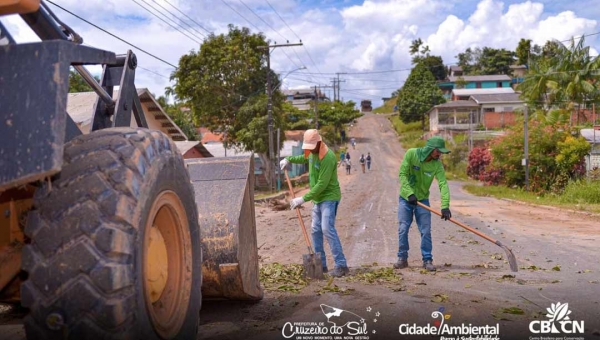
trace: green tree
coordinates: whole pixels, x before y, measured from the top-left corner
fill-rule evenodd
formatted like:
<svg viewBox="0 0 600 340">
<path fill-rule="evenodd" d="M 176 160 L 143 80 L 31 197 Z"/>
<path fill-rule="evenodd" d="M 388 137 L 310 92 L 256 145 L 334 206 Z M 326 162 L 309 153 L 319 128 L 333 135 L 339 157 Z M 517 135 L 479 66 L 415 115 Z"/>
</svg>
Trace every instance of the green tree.
<svg viewBox="0 0 600 340">
<path fill-rule="evenodd" d="M 457 55 L 458 65 L 461 66 L 465 75 L 484 75 L 511 74 L 510 66 L 514 64 L 515 60 L 515 53 L 505 49 L 498 49 L 487 47 L 480 48 L 478 47 L 474 49 L 468 48 L 464 52 Z"/>
<path fill-rule="evenodd" d="M 532 41 L 531 39 L 527 39 L 521 38 L 516 49 L 516 53 L 517 63 L 519 65 L 528 65 L 532 47 L 531 45 Z"/>
<path fill-rule="evenodd" d="M 72 69 L 71 69 L 69 73 L 69 93 L 88 92 L 89 92 L 93 91 L 92 87 L 84 80 L 78 72 Z M 98 81 L 99 83 L 99 79 L 98 77 L 93 77 Z"/>
<path fill-rule="evenodd" d="M 426 112 L 434 106 L 445 102 L 442 92 L 437 86 L 433 75 L 429 69 L 424 65 L 420 63 L 414 67 L 400 91 L 398 96 L 397 105 L 401 120 L 405 123 L 413 122 L 423 119 Z"/>
<path fill-rule="evenodd" d="M 585 104 L 596 103 L 600 98 L 600 92 L 597 85 L 597 74 L 600 68 L 600 59 L 596 56 L 590 56 L 590 47 L 585 45 L 585 38 L 580 38 L 577 43 L 573 38 L 567 45 L 557 41 L 545 44 L 545 51 L 541 56 L 531 63 L 530 69 L 523 82 L 517 87 L 522 93 L 522 97 L 535 108 L 547 111 L 556 107 L 562 109 L 571 109 L 576 105 L 579 119 L 580 108 Z"/>
<path fill-rule="evenodd" d="M 196 122 L 212 131 L 226 131 L 228 145 L 247 150 L 263 153 L 268 151 L 261 146 L 268 145 L 267 127 L 262 125 L 261 120 L 266 120 L 267 104 L 262 100 L 266 91 L 266 83 L 267 73 L 271 71 L 272 89 L 278 89 L 279 77 L 266 67 L 266 49 L 260 49 L 269 45 L 262 33 L 252 34 L 249 29 L 229 25 L 229 31 L 225 34 L 210 34 L 200 47 L 198 52 L 193 51 L 181 57 L 178 68 L 170 77 L 176 81 L 174 91 L 179 99 L 191 107 Z M 276 90 L 273 94 L 273 103 L 274 129 L 283 128 L 282 94 Z M 272 163 L 267 159 L 269 155 L 261 154 L 262 158 L 268 173 L 272 171 Z M 252 138 L 247 137 L 249 133 L 254 133 Z M 259 127 L 266 128 L 262 132 Z"/>
<path fill-rule="evenodd" d="M 193 115 L 189 109 L 185 109 L 183 103 L 168 104 L 167 100 L 165 96 L 159 96 L 156 100 L 163 109 L 178 127 L 183 131 L 190 141 L 197 141 L 202 139 L 196 127 L 194 122 Z"/>
<path fill-rule="evenodd" d="M 422 40 L 419 38 L 412 41 L 411 47 L 409 48 L 409 52 L 412 56 L 412 64 L 415 65 L 421 63 L 429 68 L 432 73 L 437 81 L 441 81 L 445 80 L 447 73 L 446 67 L 444 65 L 443 60 L 441 56 L 430 55 L 430 50 L 428 46 L 424 44 Z"/>
<path fill-rule="evenodd" d="M 228 34 L 209 35 L 197 53 L 193 51 L 181 57 L 178 68 L 172 75 L 172 79 L 176 81 L 174 88 L 175 93 L 180 100 L 189 104 L 198 123 L 212 131 L 228 131 L 228 138 L 230 143 L 245 148 L 245 146 L 238 145 L 237 130 L 231 128 L 236 125 L 236 121 L 244 121 L 243 117 L 239 117 L 240 109 L 253 97 L 266 93 L 266 79 L 268 71 L 266 65 L 266 51 L 259 48 L 269 45 L 262 33 L 252 34 L 248 28 L 240 28 L 230 25 Z M 272 88 L 276 89 L 278 85 L 278 76 L 272 72 Z M 279 91 L 273 91 L 273 97 L 281 97 Z M 281 105 L 282 100 L 274 100 L 275 105 Z M 266 104 L 261 113 L 267 115 Z"/>
<path fill-rule="evenodd" d="M 343 103 L 339 101 L 327 102 L 319 103 L 318 108 L 319 113 L 318 117 L 320 128 L 331 127 L 333 130 L 335 138 L 330 137 L 328 141 L 330 143 L 336 143 L 340 141 L 340 133 L 344 125 L 351 123 L 354 119 L 358 118 L 362 115 L 359 110 L 355 110 L 356 103 L 350 101 Z"/>
</svg>

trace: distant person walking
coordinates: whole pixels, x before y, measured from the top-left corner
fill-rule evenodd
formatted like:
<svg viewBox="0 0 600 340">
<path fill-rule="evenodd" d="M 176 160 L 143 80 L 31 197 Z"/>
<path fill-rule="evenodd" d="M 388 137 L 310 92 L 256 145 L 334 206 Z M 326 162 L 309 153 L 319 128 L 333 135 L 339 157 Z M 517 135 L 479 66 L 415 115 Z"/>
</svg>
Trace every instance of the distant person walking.
<svg viewBox="0 0 600 340">
<path fill-rule="evenodd" d="M 345 160 L 345 156 L 346 158 L 345 152 L 342 150 L 340 154 L 340 160 L 338 164 L 338 168 Z"/>
<path fill-rule="evenodd" d="M 351 162 L 349 158 L 346 158 L 345 162 L 346 170 L 347 175 L 350 175 L 351 173 Z"/>
<path fill-rule="evenodd" d="M 350 154 L 351 153 L 347 152 L 346 153 L 345 159 L 348 160 L 350 160 L 351 159 Z"/>
<path fill-rule="evenodd" d="M 351 142 L 353 149 L 355 149 L 356 143 L 356 141 L 354 137 L 352 139 L 351 137 Z"/>
<path fill-rule="evenodd" d="M 372 159 L 369 151 L 368 154 L 366 158 L 367 169 L 370 170 L 371 165 L 371 161 Z"/>
<path fill-rule="evenodd" d="M 364 154 L 361 154 L 361 156 L 359 160 L 360 166 L 361 164 L 362 172 L 365 173 L 365 168 L 366 162 Z"/>
</svg>

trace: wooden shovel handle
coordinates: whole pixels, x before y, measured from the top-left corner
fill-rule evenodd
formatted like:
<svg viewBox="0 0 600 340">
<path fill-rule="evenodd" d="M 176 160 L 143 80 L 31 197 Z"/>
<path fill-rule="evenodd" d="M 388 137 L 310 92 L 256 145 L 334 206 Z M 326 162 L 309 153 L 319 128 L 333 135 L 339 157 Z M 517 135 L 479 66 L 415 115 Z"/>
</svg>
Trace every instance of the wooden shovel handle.
<svg viewBox="0 0 600 340">
<path fill-rule="evenodd" d="M 451 217 L 449 220 L 459 226 L 483 238 L 493 243 L 497 244 L 498 242 L 490 237 L 466 225 L 460 222 L 455 220 Z M 417 201 L 417 203 L 420 207 L 424 208 L 433 213 L 439 216 L 443 215 L 439 212 Z"/>
<path fill-rule="evenodd" d="M 294 210 L 296 210 L 299 222 L 308 248 L 310 254 L 314 254 L 308 235 L 301 213 L 299 209 L 299 207 L 298 207 Z M 288 184 L 289 189 L 292 199 L 295 198 L 295 193 L 294 195 L 293 187 L 289 178 L 287 169 L 285 169 L 284 172 L 287 184 Z"/>
</svg>

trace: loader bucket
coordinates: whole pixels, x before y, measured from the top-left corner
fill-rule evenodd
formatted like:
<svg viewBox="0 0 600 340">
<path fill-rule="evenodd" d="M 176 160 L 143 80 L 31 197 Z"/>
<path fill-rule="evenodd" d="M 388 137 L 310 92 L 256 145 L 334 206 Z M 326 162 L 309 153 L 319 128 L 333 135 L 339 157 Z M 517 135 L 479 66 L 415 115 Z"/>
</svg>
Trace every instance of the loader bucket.
<svg viewBox="0 0 600 340">
<path fill-rule="evenodd" d="M 231 157 L 229 158 L 215 158 L 187 159 L 186 163 L 195 194 L 196 202 L 198 209 L 203 257 L 202 273 L 203 277 L 202 296 L 206 299 L 260 300 L 264 296 L 259 280 L 258 254 L 254 205 L 254 163 L 252 157 Z"/>
</svg>

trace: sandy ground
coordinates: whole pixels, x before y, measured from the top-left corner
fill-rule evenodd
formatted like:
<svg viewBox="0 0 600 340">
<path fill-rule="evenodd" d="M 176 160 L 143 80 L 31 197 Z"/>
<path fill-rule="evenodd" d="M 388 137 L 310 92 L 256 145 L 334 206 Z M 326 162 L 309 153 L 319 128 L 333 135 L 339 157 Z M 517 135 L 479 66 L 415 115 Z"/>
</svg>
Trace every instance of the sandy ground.
<svg viewBox="0 0 600 340">
<path fill-rule="evenodd" d="M 527 339 L 534 335 L 529 328 L 530 322 L 549 319 L 544 315 L 553 302 L 569 303 L 571 321 L 585 321 L 583 334 L 570 334 L 587 339 L 600 339 L 600 258 L 597 254 L 600 237 L 600 217 L 532 206 L 490 198 L 475 197 L 463 191 L 459 182 L 451 182 L 451 208 L 454 218 L 508 245 L 517 257 L 520 269 L 517 273 L 511 272 L 504 251 L 499 247 L 448 222 L 432 216 L 433 254 L 437 273 L 421 272 L 420 236 L 414 223 L 410 235 L 409 268 L 394 272 L 402 280 L 400 285 L 376 284 L 372 285 L 348 281 L 344 278 L 333 280 L 332 284 L 348 290 L 346 294 L 319 292 L 328 282 L 314 281 L 297 293 L 266 291 L 263 301 L 252 303 L 216 301 L 203 303 L 199 339 L 284 339 L 288 335 L 286 323 L 314 322 L 329 327 L 336 321 L 325 316 L 326 305 L 359 316 L 366 331 L 364 339 L 400 338 L 399 327 L 404 324 L 420 326 L 435 325 L 433 312 L 442 310 L 448 325 L 498 326 L 500 339 Z M 373 158 L 372 170 L 363 174 L 359 166 L 354 166 L 349 176 L 341 166 L 338 171 L 342 192 L 337 221 L 337 228 L 352 275 L 370 265 L 372 269 L 390 267 L 395 262 L 398 245 L 397 227 L 398 171 L 404 151 L 386 116 L 366 115 L 348 131 L 348 136 L 357 138 L 357 147 L 350 152 L 355 165 L 361 153 L 370 152 Z M 302 254 L 307 251 L 294 211 L 273 211 L 265 205 L 256 205 L 258 244 L 261 265 L 276 262 L 287 264 L 302 263 Z M 24 339 L 18 319 L 12 319 L 13 325 L 1 326 L 0 338 Z M 431 192 L 431 206 L 440 210 L 439 191 L 434 181 Z M 306 203 L 302 210 L 305 222 L 310 227 L 312 203 Z M 411 339 L 440 339 L 440 336 L 404 335 Z M 357 339 L 349 330 L 345 328 L 342 339 Z M 506 308 L 519 308 L 524 314 L 504 313 Z M 326 244 L 328 267 L 333 267 L 331 254 Z M 560 338 L 569 334 L 551 334 Z M 297 333 L 292 339 L 302 338 Z"/>
</svg>

